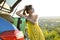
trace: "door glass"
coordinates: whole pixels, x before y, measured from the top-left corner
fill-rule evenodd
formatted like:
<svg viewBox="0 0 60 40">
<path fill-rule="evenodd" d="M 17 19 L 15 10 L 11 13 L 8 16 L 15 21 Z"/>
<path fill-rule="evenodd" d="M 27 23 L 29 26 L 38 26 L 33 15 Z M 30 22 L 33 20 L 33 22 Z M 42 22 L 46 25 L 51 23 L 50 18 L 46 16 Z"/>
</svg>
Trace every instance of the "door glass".
<svg viewBox="0 0 60 40">
<path fill-rule="evenodd" d="M 6 3 L 11 7 L 14 5 L 17 0 L 6 0 Z"/>
<path fill-rule="evenodd" d="M 7 1 L 2 1 L 4 2 L 0 3 L 0 10 L 4 11 L 5 12 L 10 12 L 10 14 L 13 10 L 18 4 L 18 2 L 19 4 L 21 0 L 5 0 Z"/>
</svg>

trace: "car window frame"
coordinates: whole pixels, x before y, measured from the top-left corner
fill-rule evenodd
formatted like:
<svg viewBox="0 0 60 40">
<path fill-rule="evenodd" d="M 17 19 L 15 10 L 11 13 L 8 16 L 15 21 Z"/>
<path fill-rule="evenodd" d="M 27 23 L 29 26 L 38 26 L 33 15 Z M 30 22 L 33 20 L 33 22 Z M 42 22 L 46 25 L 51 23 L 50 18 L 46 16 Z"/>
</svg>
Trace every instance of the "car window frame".
<svg viewBox="0 0 60 40">
<path fill-rule="evenodd" d="M 23 0 L 17 0 L 12 7 L 10 7 L 11 10 L 8 9 L 1 6 L 0 7 L 1 9 L 0 10 L 6 12 L 11 13 L 18 4 L 19 3 Z M 9 12 L 7 11 L 1 10 L 2 8 L 6 10 L 9 10 Z M 4 2 L 6 2 L 5 0 Z"/>
</svg>

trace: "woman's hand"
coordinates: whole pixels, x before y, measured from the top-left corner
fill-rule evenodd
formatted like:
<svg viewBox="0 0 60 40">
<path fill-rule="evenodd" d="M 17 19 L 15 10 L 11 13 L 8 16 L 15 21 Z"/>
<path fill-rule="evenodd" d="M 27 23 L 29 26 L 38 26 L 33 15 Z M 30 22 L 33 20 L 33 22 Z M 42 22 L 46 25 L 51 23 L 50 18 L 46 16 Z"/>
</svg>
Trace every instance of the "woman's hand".
<svg viewBox="0 0 60 40">
<path fill-rule="evenodd" d="M 25 10 L 23 9 L 15 13 L 18 15 L 19 17 L 21 13 L 21 12 Z"/>
</svg>

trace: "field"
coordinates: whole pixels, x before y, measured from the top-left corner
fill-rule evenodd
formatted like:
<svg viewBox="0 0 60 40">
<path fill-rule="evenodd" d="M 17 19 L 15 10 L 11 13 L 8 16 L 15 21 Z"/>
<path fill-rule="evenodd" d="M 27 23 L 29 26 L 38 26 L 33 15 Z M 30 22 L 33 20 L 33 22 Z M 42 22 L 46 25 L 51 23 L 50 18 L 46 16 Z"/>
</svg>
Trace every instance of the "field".
<svg viewBox="0 0 60 40">
<path fill-rule="evenodd" d="M 46 40 L 60 40 L 60 19 L 58 18 L 59 19 L 55 18 L 49 18 L 51 19 L 47 18 L 48 19 L 43 18 L 41 19 L 40 17 L 39 22 L 39 24 L 44 34 Z"/>
</svg>

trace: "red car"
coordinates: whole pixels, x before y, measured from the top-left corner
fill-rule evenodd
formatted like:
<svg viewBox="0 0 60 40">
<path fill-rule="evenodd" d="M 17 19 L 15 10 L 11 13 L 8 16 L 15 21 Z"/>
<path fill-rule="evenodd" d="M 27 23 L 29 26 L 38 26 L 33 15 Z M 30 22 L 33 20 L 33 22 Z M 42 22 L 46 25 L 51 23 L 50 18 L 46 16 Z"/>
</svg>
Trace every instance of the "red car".
<svg viewBox="0 0 60 40">
<path fill-rule="evenodd" d="M 24 36 L 22 32 L 23 31 L 20 31 L 14 26 L 9 22 L 2 18 L 0 18 L 0 40 L 24 40 Z M 12 0 L 14 1 L 10 0 L 1 0 L 0 3 L 1 4 L 0 7 L 0 11 L 8 13 L 12 13 L 13 10 L 14 12 L 14 8 L 22 1 L 20 0 Z M 8 6 L 6 6 L 7 3 Z M 6 16 L 5 15 L 5 17 L 6 17 Z M 8 16 L 8 18 L 9 18 L 9 17 Z"/>
<path fill-rule="evenodd" d="M 9 22 L 2 18 L 0 18 L 0 40 L 24 40 L 24 36 L 22 31 L 20 31 L 13 25 Z"/>
</svg>

